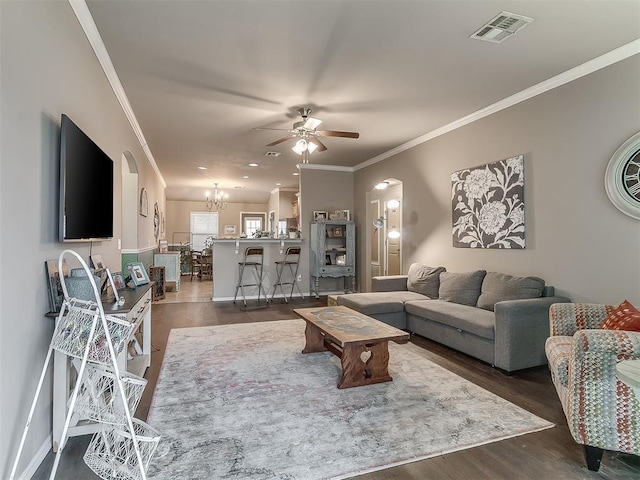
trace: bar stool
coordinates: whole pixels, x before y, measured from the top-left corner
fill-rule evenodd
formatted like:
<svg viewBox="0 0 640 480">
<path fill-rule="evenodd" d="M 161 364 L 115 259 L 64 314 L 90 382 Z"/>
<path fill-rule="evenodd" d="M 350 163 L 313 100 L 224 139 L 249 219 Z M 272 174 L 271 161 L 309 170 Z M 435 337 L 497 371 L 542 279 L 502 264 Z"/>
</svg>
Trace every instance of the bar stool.
<svg viewBox="0 0 640 480">
<path fill-rule="evenodd" d="M 263 263 L 264 255 L 264 247 L 260 246 L 251 246 L 246 248 L 244 254 L 242 262 L 239 262 L 239 277 L 234 298 L 234 304 L 239 290 L 241 290 L 243 298 L 243 303 L 246 308 L 245 286 L 246 287 L 258 286 L 258 302 L 260 299 L 261 290 L 264 294 L 267 304 L 269 300 L 266 293 L 262 285 Z M 255 283 L 244 283 L 244 277 L 245 267 L 250 267 L 250 269 L 253 273 Z"/>
<path fill-rule="evenodd" d="M 271 300 L 274 298 L 277 288 L 280 287 L 286 303 L 288 303 L 287 296 L 283 288 L 283 285 L 291 285 L 291 291 L 289 295 L 289 300 L 291 299 L 295 288 L 296 288 L 304 301 L 304 296 L 296 282 L 297 274 L 298 272 L 301 249 L 300 247 L 288 247 L 283 260 L 275 262 L 276 266 L 277 278 L 272 295 Z M 286 282 L 282 282 L 282 276 L 286 266 L 288 267 L 291 280 Z"/>
</svg>

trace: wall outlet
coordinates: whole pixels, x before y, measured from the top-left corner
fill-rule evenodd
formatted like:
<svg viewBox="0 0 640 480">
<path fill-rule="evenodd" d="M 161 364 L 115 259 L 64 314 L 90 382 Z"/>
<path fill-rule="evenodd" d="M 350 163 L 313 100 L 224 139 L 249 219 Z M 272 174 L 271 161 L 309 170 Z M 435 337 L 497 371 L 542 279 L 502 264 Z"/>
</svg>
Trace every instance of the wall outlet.
<svg viewBox="0 0 640 480">
<path fill-rule="evenodd" d="M 300 282 L 302 281 L 302 276 L 303 275 L 299 274 L 297 276 L 297 281 Z"/>
</svg>

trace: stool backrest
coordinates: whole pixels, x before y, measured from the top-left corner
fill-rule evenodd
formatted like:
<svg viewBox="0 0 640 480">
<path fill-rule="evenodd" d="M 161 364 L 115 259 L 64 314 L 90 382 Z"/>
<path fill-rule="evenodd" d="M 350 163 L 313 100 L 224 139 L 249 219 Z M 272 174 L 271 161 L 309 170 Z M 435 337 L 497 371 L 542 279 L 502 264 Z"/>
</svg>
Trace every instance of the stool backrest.
<svg viewBox="0 0 640 480">
<path fill-rule="evenodd" d="M 286 251 L 286 255 L 300 255 L 301 251 L 301 247 L 288 247 Z"/>
<path fill-rule="evenodd" d="M 251 256 L 254 255 L 258 255 L 262 256 L 264 251 L 264 247 L 260 246 L 254 246 L 252 247 L 247 247 L 245 251 L 245 257 Z"/>
</svg>

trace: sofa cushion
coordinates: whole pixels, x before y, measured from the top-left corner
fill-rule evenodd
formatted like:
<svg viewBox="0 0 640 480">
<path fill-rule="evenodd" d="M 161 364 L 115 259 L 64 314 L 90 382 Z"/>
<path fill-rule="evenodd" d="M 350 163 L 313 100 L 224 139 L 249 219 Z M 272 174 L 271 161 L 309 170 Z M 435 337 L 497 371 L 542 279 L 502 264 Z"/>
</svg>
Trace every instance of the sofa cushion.
<svg viewBox="0 0 640 480">
<path fill-rule="evenodd" d="M 413 263 L 409 268 L 407 282 L 407 290 L 421 294 L 433 299 L 438 298 L 440 281 L 440 273 L 445 272 L 447 268 L 443 267 L 432 267 L 417 263 Z"/>
<path fill-rule="evenodd" d="M 614 310 L 607 315 L 600 328 L 613 330 L 636 331 L 640 331 L 640 312 L 629 302 L 625 300 Z"/>
<path fill-rule="evenodd" d="M 405 309 L 408 314 L 421 317 L 465 331 L 487 339 L 495 339 L 495 334 L 494 328 L 495 320 L 495 313 L 473 307 L 440 300 L 412 300 L 405 303 Z"/>
<path fill-rule="evenodd" d="M 341 295 L 337 296 L 337 304 L 342 305 L 357 311 L 366 315 L 373 315 L 400 312 L 404 311 L 404 303 L 409 300 L 423 300 L 426 298 L 422 295 L 414 292 L 401 291 L 403 292 L 382 292 L 360 293 Z"/>
<path fill-rule="evenodd" d="M 483 280 L 481 288 L 481 293 L 477 301 L 477 307 L 493 311 L 495 303 L 500 301 L 521 299 L 536 298 L 541 296 L 545 285 L 544 280 L 537 277 L 518 277 L 506 274 L 495 272 L 487 272 Z"/>
<path fill-rule="evenodd" d="M 441 300 L 475 307 L 481 290 L 481 286 L 486 273 L 485 269 L 476 271 L 459 273 L 449 272 L 444 272 L 440 273 L 440 283 L 438 299 Z"/>
<path fill-rule="evenodd" d="M 552 336 L 547 339 L 545 345 L 545 351 L 547 358 L 553 381 L 555 385 L 560 385 L 566 388 L 568 385 L 568 374 L 570 353 L 573 336 Z"/>
</svg>

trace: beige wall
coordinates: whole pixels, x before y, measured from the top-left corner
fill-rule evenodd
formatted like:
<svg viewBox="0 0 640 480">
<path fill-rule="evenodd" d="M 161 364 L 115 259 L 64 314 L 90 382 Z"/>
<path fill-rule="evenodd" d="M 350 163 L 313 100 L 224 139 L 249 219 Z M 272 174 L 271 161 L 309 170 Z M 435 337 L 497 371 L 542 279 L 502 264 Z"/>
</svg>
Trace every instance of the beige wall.
<svg viewBox="0 0 640 480">
<path fill-rule="evenodd" d="M 354 214 L 353 207 L 353 173 L 335 168 L 328 170 L 323 170 L 317 165 L 303 166 L 300 170 L 300 194 L 299 211 L 301 215 L 301 223 L 299 227 L 303 238 L 308 238 L 311 223 L 313 219 L 313 211 L 318 210 L 326 211 L 339 209 L 343 210 L 347 209 L 351 211 L 352 219 Z M 322 292 L 329 292 L 341 290 L 343 284 L 342 279 L 322 278 L 320 288 Z M 308 266 L 309 258 L 307 250 L 309 245 L 307 242 L 301 258 L 301 263 Z M 356 230 L 356 240 L 361 234 Z M 307 292 L 310 287 L 306 284 Z"/>
<path fill-rule="evenodd" d="M 370 167 L 357 171 L 355 175 L 355 198 L 357 211 L 365 212 L 367 207 L 366 194 L 378 180 L 394 176 L 403 182 L 404 270 L 414 261 L 446 266 L 449 271 L 466 271 L 480 268 L 520 275 L 538 275 L 576 301 L 607 302 L 617 304 L 626 298 L 640 305 L 640 223 L 618 211 L 609 201 L 604 188 L 604 172 L 611 156 L 624 141 L 640 130 L 640 55 L 630 58 L 409 150 Z M 450 174 L 456 170 L 504 159 L 517 154 L 525 154 L 526 249 L 509 251 L 452 248 Z M 360 255 L 364 252 L 364 239 L 359 235 Z"/>
<path fill-rule="evenodd" d="M 136 158 L 140 173 L 140 185 L 148 189 L 151 208 L 156 200 L 164 207 L 164 189 L 147 160 L 68 2 L 4 2 L 0 3 L 0 56 L 2 60 L 0 102 L 0 266 L 0 447 L 0 478 L 8 478 L 53 331 L 54 320 L 43 315 L 50 310 L 43 264 L 46 260 L 57 259 L 63 249 L 75 249 L 87 262 L 90 252 L 101 255 L 107 266 L 120 270 L 120 256 L 116 240 L 121 237 L 121 160 L 123 152 L 128 151 Z M 58 201 L 59 124 L 62 112 L 66 114 L 114 160 L 114 237 L 112 241 L 61 244 L 57 241 Z M 47 438 L 51 431 L 51 377 L 49 373 L 37 406 L 18 471 L 19 476 L 32 459 L 37 463 L 51 446 Z M 139 247 L 154 241 L 152 215 L 149 220 L 140 220 Z"/>
<path fill-rule="evenodd" d="M 167 203 L 167 239 L 170 244 L 177 244 L 189 241 L 190 221 L 190 212 L 206 212 L 205 202 L 181 201 L 175 201 L 169 200 Z M 241 212 L 255 212 L 264 213 L 268 222 L 268 204 L 240 203 L 228 203 L 227 208 L 219 212 L 219 237 L 230 236 L 239 236 L 242 231 L 241 226 Z M 236 225 L 236 235 L 224 235 L 224 225 Z"/>
</svg>

